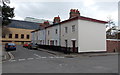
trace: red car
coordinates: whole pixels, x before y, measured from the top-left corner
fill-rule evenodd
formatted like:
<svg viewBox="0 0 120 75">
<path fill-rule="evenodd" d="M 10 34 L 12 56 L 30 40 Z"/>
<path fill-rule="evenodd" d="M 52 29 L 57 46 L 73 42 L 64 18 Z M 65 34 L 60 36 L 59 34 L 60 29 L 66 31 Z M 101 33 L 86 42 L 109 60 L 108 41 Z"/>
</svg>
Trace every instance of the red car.
<svg viewBox="0 0 120 75">
<path fill-rule="evenodd" d="M 23 45 L 23 47 L 28 48 L 29 43 L 27 43 Z"/>
</svg>

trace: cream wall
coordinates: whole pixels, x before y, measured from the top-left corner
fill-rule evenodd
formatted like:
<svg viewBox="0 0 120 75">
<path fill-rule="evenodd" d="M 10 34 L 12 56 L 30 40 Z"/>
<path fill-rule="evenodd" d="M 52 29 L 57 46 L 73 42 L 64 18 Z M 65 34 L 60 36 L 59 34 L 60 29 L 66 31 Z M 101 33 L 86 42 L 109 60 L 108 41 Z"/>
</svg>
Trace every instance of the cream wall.
<svg viewBox="0 0 120 75">
<path fill-rule="evenodd" d="M 12 41 L 12 42 L 17 41 L 24 41 L 22 42 L 27 41 L 31 41 L 31 31 L 32 31 L 34 30 L 24 29 L 16 28 L 12 28 L 8 27 L 7 30 L 10 32 L 7 32 L 6 37 L 7 38 L 2 38 L 2 41 Z M 24 34 L 24 39 L 21 39 L 21 34 Z M 9 34 L 12 34 L 12 38 L 9 38 Z M 15 38 L 15 34 L 18 34 L 18 38 Z M 28 40 L 26 37 L 28 34 L 30 38 Z M 21 44 L 21 42 L 14 42 L 17 44 Z M 2 42 L 4 43 L 6 42 Z M 4 32 L 5 32 L 5 31 L 4 30 Z"/>
<path fill-rule="evenodd" d="M 69 47 L 73 47 L 72 42 L 72 40 L 76 40 L 76 47 L 78 47 L 78 20 L 73 20 L 75 21 L 71 21 L 61 24 L 61 45 L 62 47 L 66 47 L 65 40 L 69 41 L 68 42 L 67 46 Z M 75 25 L 75 32 L 72 32 L 72 26 Z M 68 33 L 65 33 L 65 27 L 68 27 Z"/>
<path fill-rule="evenodd" d="M 79 28 L 78 33 L 78 39 L 79 37 L 78 42 L 78 48 L 79 46 L 78 50 L 79 48 L 78 52 L 95 52 L 102 51 L 106 51 L 106 28 L 105 24 L 99 23 L 88 21 L 82 20 L 78 20 L 78 30 Z"/>
</svg>

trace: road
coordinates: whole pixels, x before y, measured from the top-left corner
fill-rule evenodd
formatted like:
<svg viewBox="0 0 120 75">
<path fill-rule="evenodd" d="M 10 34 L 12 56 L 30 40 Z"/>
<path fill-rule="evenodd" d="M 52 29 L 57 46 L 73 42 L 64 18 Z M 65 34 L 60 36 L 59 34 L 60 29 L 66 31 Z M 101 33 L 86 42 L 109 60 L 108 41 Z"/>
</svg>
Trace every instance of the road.
<svg viewBox="0 0 120 75">
<path fill-rule="evenodd" d="M 5 73 L 118 73 L 118 56 L 116 55 L 103 56 L 87 57 L 82 57 L 80 56 L 72 58 L 68 58 L 61 56 L 57 56 L 50 54 L 49 53 L 36 50 L 31 50 L 24 48 L 21 46 L 17 46 L 17 51 L 13 52 L 10 53 L 13 55 L 12 59 L 7 61 L 3 62 L 2 67 L 2 72 Z"/>
</svg>

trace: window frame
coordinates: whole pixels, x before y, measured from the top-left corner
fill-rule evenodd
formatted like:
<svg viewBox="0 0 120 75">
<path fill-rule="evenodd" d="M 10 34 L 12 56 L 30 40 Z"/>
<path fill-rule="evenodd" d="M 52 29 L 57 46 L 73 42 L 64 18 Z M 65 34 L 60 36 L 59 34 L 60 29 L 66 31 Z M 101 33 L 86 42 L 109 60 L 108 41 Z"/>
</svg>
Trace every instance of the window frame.
<svg viewBox="0 0 120 75">
<path fill-rule="evenodd" d="M 15 39 L 17 39 L 19 35 L 17 34 L 15 34 Z M 17 36 L 16 37 L 16 35 L 17 35 Z"/>
<path fill-rule="evenodd" d="M 55 34 L 58 34 L 58 29 L 55 29 Z"/>
<path fill-rule="evenodd" d="M 26 39 L 30 39 L 30 35 L 28 33 L 26 36 Z"/>
<path fill-rule="evenodd" d="M 21 39 L 24 39 L 24 34 L 21 34 Z M 22 35 L 23 35 L 23 36 L 22 37 Z"/>
<path fill-rule="evenodd" d="M 9 34 L 9 38 L 12 38 L 12 34 Z M 10 37 L 10 35 L 11 35 L 11 36 Z"/>
<path fill-rule="evenodd" d="M 72 25 L 72 32 L 75 32 L 75 25 Z"/>
<path fill-rule="evenodd" d="M 68 33 L 68 27 L 65 27 L 65 33 Z"/>
</svg>

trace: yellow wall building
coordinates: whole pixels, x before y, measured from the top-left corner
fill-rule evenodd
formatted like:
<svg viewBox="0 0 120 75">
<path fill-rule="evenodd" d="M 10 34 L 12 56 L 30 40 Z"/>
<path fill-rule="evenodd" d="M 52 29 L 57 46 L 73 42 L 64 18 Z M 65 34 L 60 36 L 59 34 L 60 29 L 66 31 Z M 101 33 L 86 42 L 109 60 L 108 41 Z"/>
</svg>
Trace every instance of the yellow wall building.
<svg viewBox="0 0 120 75">
<path fill-rule="evenodd" d="M 35 29 L 39 28 L 39 25 L 35 23 L 31 22 L 23 21 L 16 20 L 12 20 L 12 23 L 6 27 L 5 26 L 2 30 L 2 35 L 3 33 L 2 38 L 2 44 L 8 43 L 11 42 L 16 43 L 14 44 L 20 45 L 31 42 L 31 31 L 35 30 Z"/>
<path fill-rule="evenodd" d="M 7 34 L 2 36 L 2 40 L 3 44 L 10 42 L 14 42 L 16 44 L 22 44 L 26 43 L 31 42 L 31 34 L 30 36 L 31 31 L 32 31 L 34 30 L 27 29 L 13 28 L 8 28 L 10 27 L 6 28 L 11 32 L 7 32 Z"/>
</svg>

